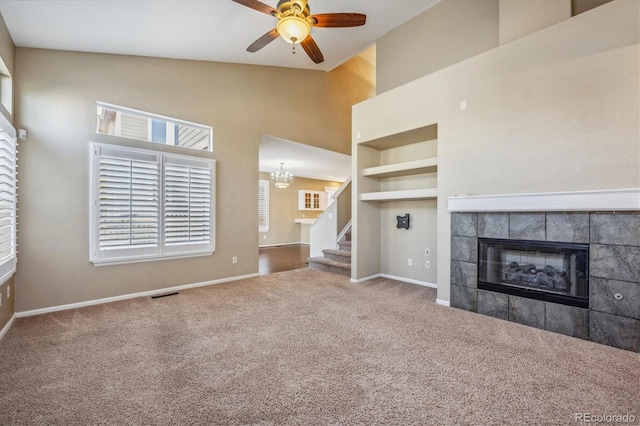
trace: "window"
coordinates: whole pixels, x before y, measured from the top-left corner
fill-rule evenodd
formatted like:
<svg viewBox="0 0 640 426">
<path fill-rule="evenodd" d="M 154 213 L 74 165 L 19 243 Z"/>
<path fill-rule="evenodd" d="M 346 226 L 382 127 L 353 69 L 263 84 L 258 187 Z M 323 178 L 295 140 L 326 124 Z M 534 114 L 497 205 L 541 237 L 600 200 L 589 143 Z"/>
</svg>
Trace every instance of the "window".
<svg viewBox="0 0 640 426">
<path fill-rule="evenodd" d="M 8 113 L 11 114 L 13 113 L 13 96 L 12 77 L 3 59 L 0 57 L 0 102 L 5 108 Z"/>
<path fill-rule="evenodd" d="M 269 180 L 260 179 L 258 189 L 258 197 L 259 205 L 258 209 L 259 223 L 259 232 L 269 232 Z"/>
<path fill-rule="evenodd" d="M 16 219 L 17 169 L 16 161 L 17 157 L 15 130 L 3 114 L 0 114 L 0 285 L 12 276 L 16 269 L 17 255 Z"/>
<path fill-rule="evenodd" d="M 211 127 L 145 112 L 109 104 L 97 102 L 96 108 L 97 116 L 97 133 L 117 136 L 156 143 L 182 147 L 197 150 L 212 151 L 212 131 Z"/>
<path fill-rule="evenodd" d="M 91 177 L 92 181 L 91 246 L 90 260 L 95 264 L 128 262 L 211 254 L 214 250 L 214 216 L 215 160 L 163 153 L 147 150 L 92 143 Z"/>
</svg>

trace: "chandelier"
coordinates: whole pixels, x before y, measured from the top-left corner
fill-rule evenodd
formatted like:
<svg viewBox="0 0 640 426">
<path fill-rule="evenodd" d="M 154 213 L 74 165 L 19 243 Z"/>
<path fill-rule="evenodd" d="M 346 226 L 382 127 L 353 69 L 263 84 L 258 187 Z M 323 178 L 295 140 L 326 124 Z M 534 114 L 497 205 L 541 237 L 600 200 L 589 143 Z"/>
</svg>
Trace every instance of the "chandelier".
<svg viewBox="0 0 640 426">
<path fill-rule="evenodd" d="M 280 168 L 278 171 L 271 173 L 271 180 L 276 187 L 280 189 L 283 189 L 288 187 L 292 181 L 293 177 L 292 173 L 285 171 L 283 167 L 284 163 L 280 163 Z"/>
</svg>

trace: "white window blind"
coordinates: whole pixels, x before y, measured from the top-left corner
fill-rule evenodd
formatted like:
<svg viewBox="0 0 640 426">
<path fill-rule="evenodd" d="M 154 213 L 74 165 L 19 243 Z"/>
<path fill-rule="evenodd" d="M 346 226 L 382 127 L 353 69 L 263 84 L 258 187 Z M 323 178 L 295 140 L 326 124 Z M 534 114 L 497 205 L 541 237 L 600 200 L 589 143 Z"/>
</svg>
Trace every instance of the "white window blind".
<svg viewBox="0 0 640 426">
<path fill-rule="evenodd" d="M 93 263 L 116 263 L 172 257 L 210 254 L 214 251 L 213 210 L 215 172 L 215 160 L 210 160 L 102 144 L 92 144 L 92 200 L 91 249 L 90 258 Z"/>
<path fill-rule="evenodd" d="M 4 283 L 15 272 L 17 257 L 17 230 L 16 226 L 17 216 L 16 210 L 17 184 L 17 166 L 16 162 L 17 156 L 15 130 L 4 117 L 0 115 L 0 230 L 0 284 Z"/>
<path fill-rule="evenodd" d="M 269 180 L 260 179 L 258 187 L 258 198 L 259 232 L 269 232 Z"/>
</svg>

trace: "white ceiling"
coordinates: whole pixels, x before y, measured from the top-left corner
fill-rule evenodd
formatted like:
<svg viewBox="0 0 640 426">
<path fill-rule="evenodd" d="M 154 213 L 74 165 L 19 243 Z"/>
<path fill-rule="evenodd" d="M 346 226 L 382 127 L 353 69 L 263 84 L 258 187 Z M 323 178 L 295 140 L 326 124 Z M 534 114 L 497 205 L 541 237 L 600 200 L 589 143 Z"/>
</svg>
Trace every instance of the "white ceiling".
<svg viewBox="0 0 640 426">
<path fill-rule="evenodd" d="M 256 53 L 246 52 L 246 48 L 255 40 L 275 27 L 276 18 L 228 0 L 0 0 L 0 10 L 15 44 L 20 47 L 25 47 L 213 61 L 288 67 L 329 71 L 373 44 L 381 36 L 432 6 L 441 0 L 309 0 L 311 14 L 353 12 L 367 14 L 365 26 L 353 28 L 312 28 L 312 35 L 323 53 L 326 61 L 316 66 L 300 48 L 295 56 L 291 54 L 291 45 L 279 38 Z M 278 0 L 262 0 L 266 4 L 275 8 Z"/>
<path fill-rule="evenodd" d="M 296 177 L 343 182 L 351 175 L 351 156 L 334 152 L 290 141 L 267 135 L 261 135 L 259 145 L 259 171 L 269 173 L 279 170 L 280 163 L 284 163 L 285 170 L 291 172 Z"/>
</svg>

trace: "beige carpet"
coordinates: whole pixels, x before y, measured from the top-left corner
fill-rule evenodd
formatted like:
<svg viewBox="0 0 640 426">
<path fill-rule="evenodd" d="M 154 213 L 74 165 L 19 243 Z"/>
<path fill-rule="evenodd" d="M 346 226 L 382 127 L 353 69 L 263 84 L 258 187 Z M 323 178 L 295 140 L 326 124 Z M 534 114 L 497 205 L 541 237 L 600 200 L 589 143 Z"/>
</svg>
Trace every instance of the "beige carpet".
<svg viewBox="0 0 640 426">
<path fill-rule="evenodd" d="M 157 299 L 143 298 L 17 320 L 0 344 L 0 425 L 74 425 L 107 424 L 129 425 L 284 424 L 371 424 L 468 425 L 574 424 L 574 413 L 609 414 L 633 414 L 640 424 L 640 354 L 633 353 L 434 304 L 434 289 L 379 278 L 363 284 L 350 284 L 346 278 L 314 270 L 302 269 L 186 291 L 176 296 Z"/>
</svg>

